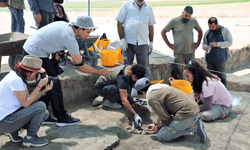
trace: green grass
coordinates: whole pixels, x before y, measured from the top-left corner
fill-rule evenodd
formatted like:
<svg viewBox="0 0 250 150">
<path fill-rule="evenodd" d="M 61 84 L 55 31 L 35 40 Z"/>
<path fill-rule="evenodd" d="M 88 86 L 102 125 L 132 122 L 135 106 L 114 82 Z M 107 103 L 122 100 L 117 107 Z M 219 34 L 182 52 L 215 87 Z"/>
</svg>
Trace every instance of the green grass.
<svg viewBox="0 0 250 150">
<path fill-rule="evenodd" d="M 201 5 L 212 4 L 225 3 L 244 2 L 250 2 L 250 0 L 202 0 L 196 1 L 192 0 L 181 0 L 169 1 L 171 0 L 161 1 L 154 0 L 150 1 L 145 1 L 153 7 L 169 6 L 173 6 L 192 5 Z M 105 0 L 107 1 L 104 0 L 100 1 L 94 1 L 90 2 L 90 7 L 93 8 L 120 8 L 121 6 L 126 0 Z M 88 7 L 88 2 L 68 2 L 63 4 L 64 8 L 69 9 L 87 9 Z"/>
<path fill-rule="evenodd" d="M 150 0 L 145 1 L 153 7 L 172 6 L 176 6 L 195 5 L 201 5 L 225 3 L 244 2 L 250 2 L 250 0 L 195 0 L 197 1 L 191 0 L 166 0 L 164 1 Z M 113 8 L 120 8 L 125 1 L 128 1 L 126 0 L 108 0 L 92 1 L 90 0 L 90 8 L 93 9 L 99 9 L 104 8 L 102 9 Z M 82 2 L 67 2 L 63 3 L 64 8 L 68 10 L 81 11 L 86 11 L 88 7 L 88 2 L 86 1 Z M 9 11 L 8 8 L 0 8 L 0 12 L 7 12 Z M 29 6 L 30 5 L 26 4 L 26 10 L 29 10 Z"/>
</svg>

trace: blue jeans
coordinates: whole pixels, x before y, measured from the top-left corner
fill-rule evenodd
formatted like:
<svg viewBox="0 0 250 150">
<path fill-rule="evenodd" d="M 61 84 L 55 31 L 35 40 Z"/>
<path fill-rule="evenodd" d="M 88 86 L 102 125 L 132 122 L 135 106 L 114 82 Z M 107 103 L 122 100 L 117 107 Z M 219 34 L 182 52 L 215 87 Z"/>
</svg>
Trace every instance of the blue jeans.
<svg viewBox="0 0 250 150">
<path fill-rule="evenodd" d="M 117 84 L 111 84 L 103 86 L 100 86 L 96 84 L 95 87 L 97 94 L 103 97 L 105 98 L 103 99 L 107 99 L 112 103 L 117 103 L 115 102 L 122 104 L 121 101 L 121 99 L 119 89 Z M 131 104 L 135 103 L 134 102 L 133 97 L 127 93 L 127 99 L 130 103 Z M 129 92 L 131 90 L 130 86 L 127 90 Z"/>
<path fill-rule="evenodd" d="M 27 129 L 27 135 L 30 136 L 35 136 L 39 129 L 42 124 L 42 122 L 48 118 L 49 114 L 44 103 L 45 102 L 38 101 L 28 106 L 30 107 L 22 108 L 21 108 L 7 116 L 3 119 L 0 122 L 0 132 L 5 133 L 11 133 L 20 129 L 20 128 Z"/>
<path fill-rule="evenodd" d="M 33 16 L 35 20 L 38 30 L 39 29 L 48 24 L 52 22 L 54 22 L 53 13 L 51 13 L 41 10 L 39 10 L 42 18 L 42 21 L 41 22 L 37 22 L 35 18 L 35 17 L 34 13 Z"/>
<path fill-rule="evenodd" d="M 23 9 L 19 9 L 15 8 L 10 5 L 8 7 L 11 13 L 11 32 L 19 32 L 24 33 L 24 29 L 25 23 L 23 16 Z"/>
</svg>

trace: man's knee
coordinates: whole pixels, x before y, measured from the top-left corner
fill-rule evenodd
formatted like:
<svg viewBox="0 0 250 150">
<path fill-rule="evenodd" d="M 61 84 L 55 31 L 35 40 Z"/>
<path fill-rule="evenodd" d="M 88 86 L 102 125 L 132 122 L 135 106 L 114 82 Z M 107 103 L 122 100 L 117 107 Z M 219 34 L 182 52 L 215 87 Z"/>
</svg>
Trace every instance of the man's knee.
<svg viewBox="0 0 250 150">
<path fill-rule="evenodd" d="M 172 139 L 171 138 L 178 132 L 176 131 L 171 128 L 167 126 L 163 126 L 159 131 L 157 134 L 157 137 L 159 141 L 164 142 L 171 141 Z"/>
</svg>

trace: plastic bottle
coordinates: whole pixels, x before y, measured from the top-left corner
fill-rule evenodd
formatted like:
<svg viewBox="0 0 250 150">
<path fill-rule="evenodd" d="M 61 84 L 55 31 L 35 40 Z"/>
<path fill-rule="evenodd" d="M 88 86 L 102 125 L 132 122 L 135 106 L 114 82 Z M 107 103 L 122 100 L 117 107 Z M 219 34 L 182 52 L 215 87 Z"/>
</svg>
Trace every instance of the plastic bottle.
<svg viewBox="0 0 250 150">
<path fill-rule="evenodd" d="M 100 43 L 99 48 L 99 50 L 103 50 L 103 46 L 102 43 Z"/>
</svg>

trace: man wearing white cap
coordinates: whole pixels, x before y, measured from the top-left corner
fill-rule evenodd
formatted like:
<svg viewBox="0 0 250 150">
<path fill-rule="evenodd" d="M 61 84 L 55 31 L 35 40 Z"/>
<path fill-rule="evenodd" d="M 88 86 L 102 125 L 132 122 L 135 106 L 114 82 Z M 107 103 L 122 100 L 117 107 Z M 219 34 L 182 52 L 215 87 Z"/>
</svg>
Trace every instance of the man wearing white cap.
<svg viewBox="0 0 250 150">
<path fill-rule="evenodd" d="M 49 24 L 33 33 L 26 41 L 23 47 L 23 56 L 28 54 L 37 56 L 43 60 L 43 67 L 45 68 L 48 75 L 54 77 L 58 76 L 55 66 L 51 63 L 49 59 L 49 55 L 53 53 L 59 53 L 58 51 L 64 50 L 68 50 L 70 53 L 70 55 L 78 69 L 82 71 L 87 73 L 101 75 L 106 76 L 112 73 L 112 71 L 106 68 L 102 70 L 98 70 L 91 67 L 84 63 L 79 51 L 79 47 L 77 41 L 74 37 L 80 37 L 82 40 L 89 36 L 90 33 L 98 27 L 94 26 L 92 19 L 88 16 L 79 16 L 76 22 L 72 22 L 72 24 L 62 21 L 54 22 Z M 55 124 L 55 122 L 57 126 L 63 126 L 79 124 L 80 120 L 69 115 L 65 109 L 63 103 L 63 94 L 61 90 L 61 85 L 59 80 L 56 84 L 55 82 L 53 89 L 44 97 L 42 99 L 48 107 L 50 101 L 51 102 L 53 113 L 57 120 L 50 117 L 43 123 L 50 124 Z"/>
<path fill-rule="evenodd" d="M 199 108 L 193 97 L 175 88 L 169 86 L 165 84 L 159 84 L 151 85 L 150 80 L 145 77 L 140 79 L 136 82 L 135 87 L 138 93 L 142 95 L 142 97 L 146 98 L 147 102 L 147 106 L 150 112 L 154 112 L 158 115 L 157 120 L 155 124 L 148 125 L 146 131 L 152 131 L 156 134 L 157 132 L 157 137 L 161 142 L 165 142 L 170 141 L 184 135 L 189 135 L 191 132 L 196 133 L 200 136 L 200 142 L 203 143 L 205 142 L 207 137 L 204 129 L 204 125 L 202 121 L 199 117 Z"/>
</svg>

